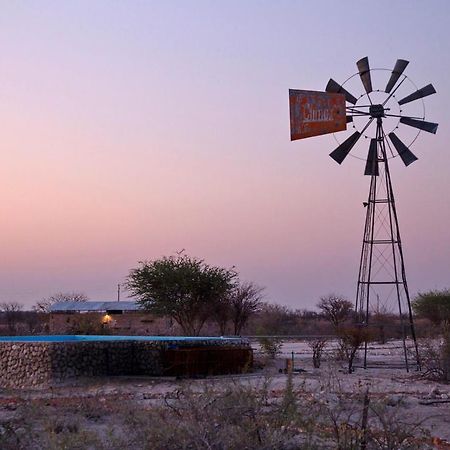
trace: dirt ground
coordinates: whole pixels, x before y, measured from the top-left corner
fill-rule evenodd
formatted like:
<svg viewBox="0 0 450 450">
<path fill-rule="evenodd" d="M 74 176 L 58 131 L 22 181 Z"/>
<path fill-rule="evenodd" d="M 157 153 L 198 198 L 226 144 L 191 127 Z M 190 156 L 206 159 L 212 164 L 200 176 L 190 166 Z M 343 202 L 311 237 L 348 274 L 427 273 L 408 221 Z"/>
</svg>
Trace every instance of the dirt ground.
<svg viewBox="0 0 450 450">
<path fill-rule="evenodd" d="M 0 443 L 2 434 L 7 434 L 11 423 L 15 423 L 21 433 L 31 433 L 34 427 L 55 427 L 67 425 L 55 425 L 57 417 L 66 424 L 71 423 L 70 416 L 82 412 L 89 419 L 76 426 L 87 427 L 94 433 L 101 433 L 106 425 L 93 405 L 113 408 L 125 402 L 129 407 L 143 410 L 164 404 L 188 386 L 189 390 L 201 392 L 207 385 L 218 389 L 230 383 L 259 387 L 264 383 L 269 385 L 269 396 L 275 399 L 281 396 L 287 381 L 287 375 L 278 371 L 283 368 L 287 358 L 291 358 L 294 351 L 294 371 L 292 382 L 294 390 L 302 395 L 323 394 L 331 398 L 337 394 L 350 396 L 356 392 L 368 391 L 371 399 L 383 398 L 390 405 L 412 421 L 419 423 L 426 429 L 438 448 L 450 448 L 450 408 L 450 385 L 424 379 L 420 372 L 413 370 L 408 373 L 404 368 L 395 367 L 400 358 L 402 347 L 398 342 L 370 348 L 372 361 L 391 362 L 393 367 L 357 368 L 353 374 L 346 373 L 345 366 L 331 358 L 332 347 L 328 351 L 319 369 L 313 369 L 311 351 L 307 344 L 299 342 L 290 342 L 283 345 L 282 352 L 275 360 L 267 359 L 255 343 L 255 372 L 245 375 L 208 377 L 204 379 L 177 380 L 173 378 L 124 377 L 95 378 L 71 381 L 57 387 L 29 390 L 0 390 Z M 42 422 L 45 417 L 56 417 L 52 425 Z M 17 421 L 21 413 L 26 425 L 20 425 Z M 52 447 L 48 448 L 84 448 L 80 447 Z"/>
<path fill-rule="evenodd" d="M 383 345 L 374 343 L 369 345 L 367 359 L 369 368 L 363 369 L 361 359 L 357 359 L 354 373 L 348 374 L 344 365 L 340 365 L 331 359 L 335 347 L 334 343 L 329 344 L 320 369 L 313 369 L 311 350 L 305 342 L 290 342 L 283 345 L 280 358 L 291 358 L 294 351 L 294 367 L 306 370 L 295 376 L 296 385 L 305 385 L 307 389 L 312 391 L 329 379 L 344 392 L 349 394 L 361 390 L 368 389 L 372 398 L 385 396 L 392 405 L 397 405 L 409 416 L 421 421 L 430 432 L 431 435 L 450 443 L 450 385 L 426 379 L 421 371 L 417 371 L 411 353 L 409 353 L 410 371 L 406 370 L 404 360 L 404 349 L 401 341 L 391 341 Z M 276 377 L 276 383 L 282 383 L 282 377 Z M 408 349 L 411 350 L 411 342 Z"/>
</svg>

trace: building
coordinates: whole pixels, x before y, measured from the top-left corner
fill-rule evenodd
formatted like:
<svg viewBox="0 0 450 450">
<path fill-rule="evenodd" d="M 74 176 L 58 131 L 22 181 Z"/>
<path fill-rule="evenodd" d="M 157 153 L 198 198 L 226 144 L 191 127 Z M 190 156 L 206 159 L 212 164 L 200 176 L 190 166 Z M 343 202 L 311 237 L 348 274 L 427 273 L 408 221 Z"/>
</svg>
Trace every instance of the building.
<svg viewBox="0 0 450 450">
<path fill-rule="evenodd" d="M 141 309 L 139 304 L 133 301 L 89 301 L 85 302 L 61 302 L 53 304 L 50 308 L 49 327 L 50 334 L 104 334 L 127 335 L 171 335 L 176 334 L 178 328 L 170 318 L 158 317 Z"/>
</svg>

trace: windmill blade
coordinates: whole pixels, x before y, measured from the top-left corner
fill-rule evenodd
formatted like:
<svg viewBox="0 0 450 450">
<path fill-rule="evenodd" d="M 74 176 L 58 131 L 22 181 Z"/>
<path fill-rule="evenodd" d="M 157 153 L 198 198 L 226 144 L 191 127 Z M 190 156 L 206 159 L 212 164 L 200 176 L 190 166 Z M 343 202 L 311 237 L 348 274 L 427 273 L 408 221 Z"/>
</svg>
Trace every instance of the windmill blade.
<svg viewBox="0 0 450 450">
<path fill-rule="evenodd" d="M 368 57 L 365 57 L 361 59 L 356 63 L 357 65 L 360 77 L 366 92 L 368 94 L 373 91 L 372 90 L 372 85 Z"/>
<path fill-rule="evenodd" d="M 385 91 L 386 93 L 390 93 L 392 89 L 393 88 L 400 77 L 409 63 L 409 61 L 398 59 L 396 62 L 390 78 L 386 86 Z"/>
<path fill-rule="evenodd" d="M 353 116 L 346 116 L 346 123 L 354 122 L 353 121 Z"/>
<path fill-rule="evenodd" d="M 436 93 L 436 91 L 432 84 L 430 84 L 426 86 L 409 95 L 398 101 L 399 105 L 402 105 L 410 102 Z"/>
<path fill-rule="evenodd" d="M 358 140 L 362 134 L 357 131 L 354 133 L 334 150 L 330 155 L 338 164 L 341 164 Z"/>
<path fill-rule="evenodd" d="M 340 85 L 335 81 L 332 79 L 330 79 L 326 87 L 326 92 L 335 93 L 340 93 L 345 95 L 345 97 L 346 101 L 352 104 L 356 104 L 357 100 L 356 98 Z"/>
<path fill-rule="evenodd" d="M 366 163 L 364 175 L 371 175 L 378 176 L 379 174 L 378 160 L 377 149 L 377 139 L 373 138 L 370 143 L 367 160 Z"/>
<path fill-rule="evenodd" d="M 394 132 L 390 132 L 388 136 L 392 142 L 406 167 L 418 159 L 400 139 L 396 136 Z"/>
<path fill-rule="evenodd" d="M 436 123 L 429 122 L 422 120 L 417 120 L 412 118 L 406 117 L 402 117 L 400 120 L 401 123 L 429 132 L 429 133 L 436 134 L 438 126 L 438 124 Z"/>
</svg>

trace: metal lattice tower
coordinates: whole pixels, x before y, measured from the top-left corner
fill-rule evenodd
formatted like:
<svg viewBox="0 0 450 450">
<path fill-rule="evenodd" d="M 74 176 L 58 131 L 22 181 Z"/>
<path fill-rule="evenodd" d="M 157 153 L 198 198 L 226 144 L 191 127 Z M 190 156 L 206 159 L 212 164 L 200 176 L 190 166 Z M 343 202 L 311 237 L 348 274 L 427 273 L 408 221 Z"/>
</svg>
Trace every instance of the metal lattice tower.
<svg viewBox="0 0 450 450">
<path fill-rule="evenodd" d="M 392 298 L 397 305 L 401 330 L 405 366 L 408 371 L 412 362 L 419 370 L 420 364 L 409 293 L 406 276 L 403 252 L 394 194 L 389 168 L 389 161 L 386 149 L 386 138 L 383 131 L 382 118 L 377 118 L 376 138 L 371 139 L 369 150 L 370 156 L 367 161 L 365 173 L 371 175 L 368 200 L 364 204 L 367 210 L 366 215 L 358 278 L 355 308 L 359 325 L 369 326 L 371 321 L 371 312 L 379 310 L 379 304 L 380 296 L 387 304 Z M 364 367 L 367 368 L 367 341 L 364 347 Z M 378 306 L 372 308 L 375 299 Z"/>
</svg>

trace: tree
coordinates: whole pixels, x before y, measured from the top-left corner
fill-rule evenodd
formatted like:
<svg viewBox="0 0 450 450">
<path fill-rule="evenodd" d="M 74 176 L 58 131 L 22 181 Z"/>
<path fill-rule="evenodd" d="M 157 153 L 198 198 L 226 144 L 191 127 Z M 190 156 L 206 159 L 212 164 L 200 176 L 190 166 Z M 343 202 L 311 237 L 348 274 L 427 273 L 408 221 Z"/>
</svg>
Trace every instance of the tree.
<svg viewBox="0 0 450 450">
<path fill-rule="evenodd" d="M 20 318 L 20 314 L 23 309 L 23 305 L 17 302 L 2 302 L 0 305 L 0 311 L 4 313 L 8 328 L 8 334 L 12 335 L 16 334 L 17 330 L 17 324 Z"/>
<path fill-rule="evenodd" d="M 353 312 L 353 306 L 351 302 L 341 297 L 334 295 L 330 295 L 326 297 L 322 297 L 317 305 L 326 319 L 333 324 L 337 330 L 341 324 L 350 318 Z"/>
<path fill-rule="evenodd" d="M 260 310 L 262 305 L 261 301 L 263 288 L 256 286 L 254 283 L 248 282 L 241 283 L 236 283 L 235 287 L 228 292 L 224 297 L 218 299 L 213 310 L 213 318 L 218 325 L 221 335 L 226 335 L 227 323 L 232 322 L 234 335 L 240 335 L 242 330 L 252 315 Z"/>
<path fill-rule="evenodd" d="M 261 308 L 262 293 L 263 289 L 250 282 L 245 282 L 238 286 L 233 290 L 232 290 L 229 298 L 231 310 L 231 320 L 233 324 L 234 335 L 240 335 L 243 328 L 249 320 L 250 316 L 259 311 Z"/>
<path fill-rule="evenodd" d="M 450 324 L 450 289 L 446 289 L 441 291 L 428 291 L 423 293 L 419 293 L 412 303 L 412 307 L 415 313 L 420 317 L 427 318 L 435 324 L 438 325 L 443 325 L 448 328 Z"/>
<path fill-rule="evenodd" d="M 34 310 L 38 312 L 49 312 L 52 305 L 56 303 L 65 302 L 85 302 L 89 299 L 84 293 L 78 292 L 59 292 L 43 299 L 38 301 L 34 307 Z"/>
<path fill-rule="evenodd" d="M 156 260 L 140 262 L 138 267 L 130 271 L 126 284 L 132 295 L 143 308 L 156 314 L 171 317 L 179 324 L 185 334 L 198 336 L 206 320 L 212 316 L 213 308 L 218 299 L 225 297 L 235 286 L 237 274 L 232 270 L 208 265 L 202 260 L 177 253 L 176 256 L 165 257 Z"/>
<path fill-rule="evenodd" d="M 220 334 L 223 336 L 227 334 L 227 326 L 232 317 L 231 296 L 233 294 L 227 294 L 221 298 L 217 299 L 214 306 L 212 313 L 212 319 L 218 324 Z"/>
</svg>

